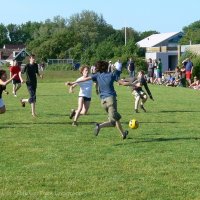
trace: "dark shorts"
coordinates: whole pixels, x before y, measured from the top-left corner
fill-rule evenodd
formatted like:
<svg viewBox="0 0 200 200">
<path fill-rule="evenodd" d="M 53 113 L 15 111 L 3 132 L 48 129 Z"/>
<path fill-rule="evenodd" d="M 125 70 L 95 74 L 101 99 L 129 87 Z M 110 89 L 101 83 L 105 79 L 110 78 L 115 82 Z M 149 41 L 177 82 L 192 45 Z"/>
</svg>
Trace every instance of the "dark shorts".
<svg viewBox="0 0 200 200">
<path fill-rule="evenodd" d="M 13 79 L 12 82 L 14 85 L 17 84 L 21 84 L 21 82 L 22 81 Z"/>
<path fill-rule="evenodd" d="M 154 77 L 154 71 L 148 71 L 148 77 Z"/>
<path fill-rule="evenodd" d="M 28 103 L 35 103 L 36 101 L 36 86 L 28 85 L 27 86 L 27 87 L 30 97 L 28 101 L 30 102 Z"/>
<path fill-rule="evenodd" d="M 121 115 L 118 113 L 117 108 L 117 102 L 116 97 L 112 96 L 102 99 L 101 100 L 101 104 L 104 109 L 105 109 L 108 114 L 108 118 L 110 122 L 114 122 L 119 120 L 121 119 Z"/>
<path fill-rule="evenodd" d="M 84 101 L 91 101 L 91 98 L 86 97 L 82 96 L 78 96 L 81 97 L 82 97 Z"/>
</svg>

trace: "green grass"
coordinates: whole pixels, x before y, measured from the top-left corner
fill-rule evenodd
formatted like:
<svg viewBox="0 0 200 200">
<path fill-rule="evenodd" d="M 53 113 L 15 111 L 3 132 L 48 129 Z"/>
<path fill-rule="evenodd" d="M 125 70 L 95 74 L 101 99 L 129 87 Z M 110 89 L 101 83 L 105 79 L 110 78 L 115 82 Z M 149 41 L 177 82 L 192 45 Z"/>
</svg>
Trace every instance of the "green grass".
<svg viewBox="0 0 200 200">
<path fill-rule="evenodd" d="M 28 95 L 25 85 L 20 89 L 17 99 L 11 95 L 3 96 L 8 111 L 1 116 L 0 125 L 0 199 L 4 200 L 23 199 L 46 199 L 50 200 L 61 199 L 82 199 L 118 200 L 153 199 L 159 200 L 184 199 L 200 199 L 200 148 L 199 123 L 200 119 L 199 96 L 199 91 L 182 88 L 173 88 L 161 86 L 150 86 L 155 101 L 148 100 L 146 104 L 147 113 L 141 112 L 137 114 L 133 113 L 133 105 L 134 101 L 128 88 L 115 85 L 118 95 L 118 109 L 122 116 L 122 126 L 128 130 L 128 121 L 133 118 L 137 119 L 140 123 L 140 127 L 135 130 L 129 129 L 129 135 L 127 140 L 123 141 L 115 128 L 102 129 L 98 137 L 93 136 L 94 122 L 103 122 L 108 118 L 100 105 L 98 96 L 93 94 L 89 115 L 79 118 L 79 127 L 72 127 L 68 114 L 71 108 L 77 107 L 78 87 L 74 94 L 68 94 L 64 82 L 68 80 L 73 80 L 79 76 L 78 72 L 46 72 L 44 80 L 39 80 L 37 94 L 37 101 L 36 110 L 39 118 L 32 119 L 29 104 L 23 109 L 19 103 L 19 99 Z M 7 87 L 11 94 L 11 84 Z"/>
</svg>

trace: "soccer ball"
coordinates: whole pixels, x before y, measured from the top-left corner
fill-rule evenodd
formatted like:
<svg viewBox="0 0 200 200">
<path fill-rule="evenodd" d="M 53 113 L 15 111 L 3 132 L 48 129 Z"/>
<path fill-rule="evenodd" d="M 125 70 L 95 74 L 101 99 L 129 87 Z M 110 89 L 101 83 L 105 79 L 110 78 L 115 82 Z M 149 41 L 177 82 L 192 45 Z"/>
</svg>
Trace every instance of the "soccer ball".
<svg viewBox="0 0 200 200">
<path fill-rule="evenodd" d="M 137 129 L 139 126 L 139 122 L 135 119 L 131 119 L 129 122 L 129 128 L 133 129 Z"/>
</svg>

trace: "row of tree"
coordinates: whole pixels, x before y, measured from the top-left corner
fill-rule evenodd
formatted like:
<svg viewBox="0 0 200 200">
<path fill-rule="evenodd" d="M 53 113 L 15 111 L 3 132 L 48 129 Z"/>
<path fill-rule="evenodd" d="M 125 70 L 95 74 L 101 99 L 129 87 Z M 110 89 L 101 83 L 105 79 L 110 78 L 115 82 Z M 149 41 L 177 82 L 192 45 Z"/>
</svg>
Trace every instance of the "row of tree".
<svg viewBox="0 0 200 200">
<path fill-rule="evenodd" d="M 136 42 L 154 33 L 159 33 L 156 31 L 150 31 L 140 32 L 136 31 L 132 28 L 126 28 L 126 46 L 125 43 L 125 29 L 115 30 L 111 25 L 107 24 L 102 15 L 99 15 L 92 11 L 85 10 L 78 14 L 72 15 L 69 19 L 65 19 L 59 16 L 54 17 L 53 20 L 48 19 L 44 22 L 29 22 L 20 25 L 12 24 L 6 25 L 0 24 L 0 48 L 5 44 L 26 44 L 28 51 L 35 53 L 39 59 L 45 61 L 49 58 L 57 58 L 61 59 L 68 58 L 72 58 L 83 63 L 92 64 L 99 59 L 103 59 L 107 60 L 120 58 L 125 61 L 129 56 L 138 57 L 144 56 L 144 52 L 136 46 Z M 188 26 L 183 28 L 183 31 L 185 35 L 180 42 L 181 44 L 200 43 L 200 21 L 197 21 Z"/>
<path fill-rule="evenodd" d="M 141 33 L 136 31 L 132 28 L 126 28 L 127 44 L 126 46 L 124 45 L 125 41 L 124 28 L 120 30 L 115 30 L 111 25 L 107 24 L 102 15 L 99 15 L 92 11 L 88 11 L 86 10 L 79 14 L 72 15 L 69 19 L 65 19 L 59 16 L 53 18 L 53 20 L 48 19 L 44 22 L 29 22 L 20 25 L 12 24 L 5 26 L 0 23 L 0 47 L 6 44 L 26 44 L 27 49 L 31 52 L 33 52 L 37 55 L 39 59 L 58 58 L 62 59 L 67 58 L 71 58 L 87 63 L 92 63 L 98 59 L 110 59 L 120 57 L 128 57 L 131 55 L 144 55 L 136 46 L 135 43 L 140 40 L 154 33 L 158 33 L 155 31 L 149 31 Z"/>
</svg>

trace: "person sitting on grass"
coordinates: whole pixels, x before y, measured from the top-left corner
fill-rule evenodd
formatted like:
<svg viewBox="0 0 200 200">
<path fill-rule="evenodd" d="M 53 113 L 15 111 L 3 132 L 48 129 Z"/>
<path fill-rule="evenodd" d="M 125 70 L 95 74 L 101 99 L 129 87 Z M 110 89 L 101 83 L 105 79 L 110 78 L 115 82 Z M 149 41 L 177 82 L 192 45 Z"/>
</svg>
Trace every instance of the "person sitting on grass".
<svg viewBox="0 0 200 200">
<path fill-rule="evenodd" d="M 197 78 L 195 75 L 193 83 L 188 87 L 194 89 L 196 90 L 199 90 L 200 88 L 200 80 L 198 79 Z"/>
<path fill-rule="evenodd" d="M 4 102 L 2 98 L 2 94 L 4 91 L 7 95 L 8 93 L 6 90 L 6 85 L 10 83 L 17 75 L 18 74 L 14 74 L 8 81 L 7 79 L 7 75 L 5 70 L 0 70 L 0 114 L 2 114 L 6 112 L 6 108 Z"/>
<path fill-rule="evenodd" d="M 71 86 L 70 87 L 69 92 L 72 93 L 73 93 L 73 88 L 75 88 L 78 84 L 80 87 L 80 88 L 78 100 L 78 107 L 75 111 L 75 109 L 72 109 L 70 114 L 69 117 L 71 120 L 74 116 L 74 119 L 72 125 L 73 126 L 78 126 L 77 121 L 80 115 L 84 115 L 87 114 L 88 111 L 90 106 L 92 91 L 92 80 L 88 80 L 88 81 L 77 83 Z M 76 82 L 83 79 L 84 78 L 88 77 L 89 71 L 89 67 L 87 66 L 83 66 L 81 67 L 80 68 L 80 72 L 82 75 L 81 77 L 76 80 Z M 68 83 L 65 83 L 65 85 L 68 85 Z"/>
<path fill-rule="evenodd" d="M 108 67 L 109 63 L 105 61 L 98 61 L 95 65 L 97 73 L 92 75 L 88 77 L 86 77 L 81 80 L 73 82 L 68 82 L 67 84 L 71 86 L 72 86 L 78 83 L 90 80 L 96 81 L 98 83 L 99 89 L 99 95 L 101 100 L 101 104 L 102 106 L 108 114 L 108 121 L 106 121 L 102 123 L 96 123 L 95 126 L 94 133 L 97 137 L 101 128 L 110 127 L 117 127 L 122 137 L 122 139 L 126 139 L 128 132 L 127 130 L 124 131 L 120 122 L 121 116 L 117 110 L 117 96 L 116 92 L 114 88 L 114 82 L 118 80 L 119 82 L 118 77 L 115 73 L 109 72 L 108 71 Z"/>
<path fill-rule="evenodd" d="M 142 86 L 144 86 L 146 91 L 148 94 L 150 98 L 150 99 L 154 100 L 148 86 L 145 76 L 144 71 L 139 71 L 138 74 L 137 79 L 135 81 L 128 79 L 129 80 L 123 79 L 121 80 L 120 84 L 126 86 L 132 86 L 132 93 L 135 97 L 135 103 L 134 108 L 136 113 L 138 113 L 139 101 L 140 103 L 140 107 L 145 113 L 146 111 L 145 107 L 144 109 L 144 104 L 147 100 L 147 94 L 143 91 Z M 141 103 L 140 101 L 141 99 Z"/>
</svg>

